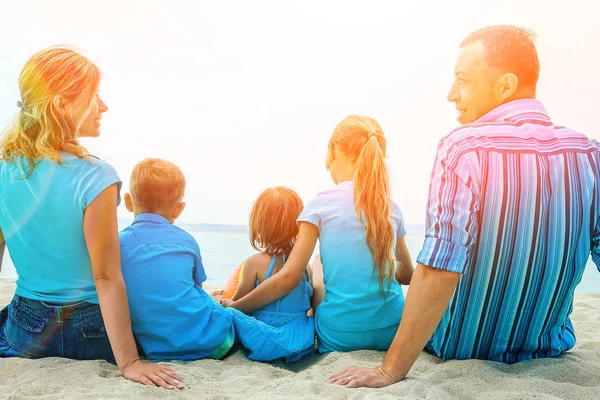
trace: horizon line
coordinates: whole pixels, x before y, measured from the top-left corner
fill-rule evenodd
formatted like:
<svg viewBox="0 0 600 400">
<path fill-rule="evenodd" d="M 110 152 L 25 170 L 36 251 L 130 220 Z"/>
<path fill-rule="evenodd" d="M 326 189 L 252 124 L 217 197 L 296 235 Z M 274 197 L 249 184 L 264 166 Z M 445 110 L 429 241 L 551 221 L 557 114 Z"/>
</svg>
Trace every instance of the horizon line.
<svg viewBox="0 0 600 400">
<path fill-rule="evenodd" d="M 178 221 L 177 225 L 184 227 L 209 227 L 226 228 L 238 230 L 248 230 L 248 224 L 234 224 L 218 223 L 200 222 Z M 425 229 L 425 224 L 413 224 L 409 223 L 405 225 L 406 231 L 410 233 L 418 233 L 416 232 L 424 233 Z M 134 218 L 118 217 L 118 221 L 129 224 Z"/>
</svg>

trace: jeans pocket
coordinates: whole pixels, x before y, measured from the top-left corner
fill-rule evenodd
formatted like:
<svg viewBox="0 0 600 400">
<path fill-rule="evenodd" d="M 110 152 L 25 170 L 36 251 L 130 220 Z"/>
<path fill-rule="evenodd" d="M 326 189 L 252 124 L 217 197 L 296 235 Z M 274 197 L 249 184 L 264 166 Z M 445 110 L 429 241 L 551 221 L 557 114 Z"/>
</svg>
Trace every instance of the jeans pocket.
<svg viewBox="0 0 600 400">
<path fill-rule="evenodd" d="M 72 331 L 73 337 L 70 341 L 71 345 L 65 348 L 65 353 L 69 354 L 69 357 L 79 359 L 111 359 L 113 355 L 111 347 L 103 320 L 98 305 L 93 305 L 97 310 L 82 317 L 78 317 L 74 323 L 77 328 Z"/>
<path fill-rule="evenodd" d="M 8 308 L 8 317 L 5 332 L 6 340 L 13 349 L 23 357 L 33 358 L 46 356 L 46 351 L 51 346 L 52 338 L 49 332 L 43 332 L 50 319 L 52 316 L 50 310 L 46 310 L 42 307 L 38 308 L 30 304 L 31 300 L 21 301 L 15 298 Z"/>
<path fill-rule="evenodd" d="M 92 322 L 82 324 L 80 327 L 81 332 L 84 338 L 91 339 L 95 339 L 107 337 L 107 333 L 102 319 Z"/>
</svg>

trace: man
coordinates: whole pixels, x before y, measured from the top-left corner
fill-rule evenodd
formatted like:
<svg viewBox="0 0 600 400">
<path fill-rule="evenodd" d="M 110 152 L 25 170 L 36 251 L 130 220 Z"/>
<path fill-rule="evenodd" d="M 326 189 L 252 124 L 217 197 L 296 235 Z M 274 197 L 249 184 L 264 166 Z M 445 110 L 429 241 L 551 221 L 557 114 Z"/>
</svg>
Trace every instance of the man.
<svg viewBox="0 0 600 400">
<path fill-rule="evenodd" d="M 570 320 L 574 291 L 581 278 L 590 252 L 595 263 L 600 266 L 600 144 L 570 129 L 553 125 L 541 103 L 535 100 L 539 63 L 531 31 L 511 26 L 491 26 L 472 33 L 462 42 L 455 70 L 455 80 L 447 99 L 455 103 L 462 126 L 440 141 L 430 187 L 425 240 L 411 284 L 399 329 L 382 365 L 374 369 L 351 367 L 331 377 L 329 381 L 350 387 L 381 387 L 403 380 L 424 347 L 443 359 L 483 359 L 510 363 L 537 358 L 558 356 L 575 345 L 575 334 Z"/>
</svg>

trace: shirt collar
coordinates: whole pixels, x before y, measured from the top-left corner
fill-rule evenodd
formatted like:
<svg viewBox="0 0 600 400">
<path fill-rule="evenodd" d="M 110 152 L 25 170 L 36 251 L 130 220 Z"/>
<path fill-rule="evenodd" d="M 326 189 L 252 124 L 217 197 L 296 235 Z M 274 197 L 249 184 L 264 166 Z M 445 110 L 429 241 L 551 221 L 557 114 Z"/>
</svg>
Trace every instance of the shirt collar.
<svg viewBox="0 0 600 400">
<path fill-rule="evenodd" d="M 166 218 L 160 215 L 151 213 L 142 213 L 137 216 L 134 220 L 132 224 L 132 225 L 138 222 L 150 222 L 160 224 L 170 224 L 169 220 Z"/>
<path fill-rule="evenodd" d="M 537 99 L 519 99 L 503 104 L 497 107 L 478 119 L 477 122 L 497 122 L 509 120 L 514 122 L 519 120 L 528 119 L 536 119 L 548 121 L 550 122 L 550 119 L 544 106 Z"/>
</svg>

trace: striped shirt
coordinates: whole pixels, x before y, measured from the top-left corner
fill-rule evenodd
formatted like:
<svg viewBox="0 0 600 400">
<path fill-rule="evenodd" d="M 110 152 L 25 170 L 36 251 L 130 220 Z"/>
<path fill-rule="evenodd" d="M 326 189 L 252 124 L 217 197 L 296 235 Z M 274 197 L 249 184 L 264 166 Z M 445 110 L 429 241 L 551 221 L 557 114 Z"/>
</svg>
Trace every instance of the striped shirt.
<svg viewBox="0 0 600 400">
<path fill-rule="evenodd" d="M 512 101 L 493 110 L 475 122 L 458 128 L 440 141 L 431 179 L 424 246 L 416 260 L 423 265 L 461 273 L 455 293 L 428 346 L 442 359 L 486 359 L 509 363 L 536 358 L 558 356 L 575 345 L 574 330 L 570 318 L 575 287 L 580 282 L 589 255 L 600 267 L 600 143 L 572 130 L 553 125 L 541 103 L 532 99 Z"/>
</svg>

